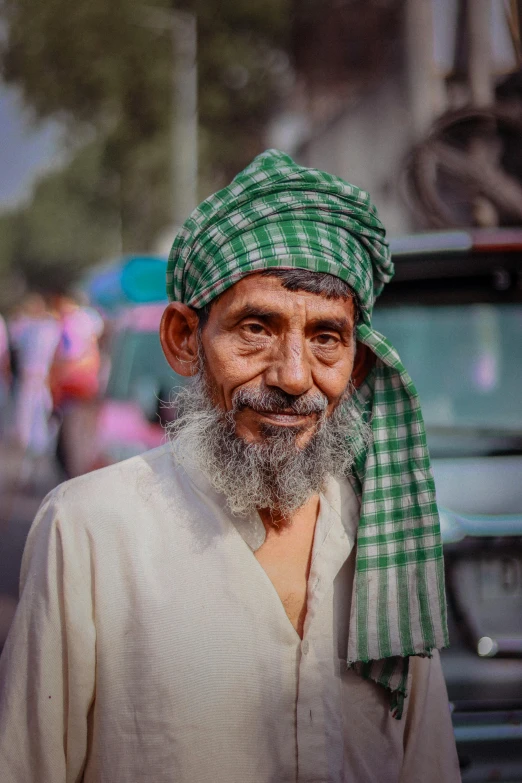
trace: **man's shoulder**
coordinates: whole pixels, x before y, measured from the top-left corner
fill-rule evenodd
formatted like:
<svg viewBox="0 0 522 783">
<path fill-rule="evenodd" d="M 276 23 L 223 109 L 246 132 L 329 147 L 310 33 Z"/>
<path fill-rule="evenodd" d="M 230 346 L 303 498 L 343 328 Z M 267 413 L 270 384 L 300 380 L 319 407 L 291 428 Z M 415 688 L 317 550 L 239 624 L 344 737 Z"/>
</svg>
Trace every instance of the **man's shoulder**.
<svg viewBox="0 0 522 783">
<path fill-rule="evenodd" d="M 167 472 L 176 472 L 176 467 L 169 444 L 165 444 L 154 449 L 122 461 L 79 476 L 64 482 L 56 488 L 56 493 L 64 500 L 70 498 L 80 499 L 85 494 L 92 499 L 105 489 L 110 487 L 112 492 L 123 489 L 127 492 L 136 486 L 137 482 L 148 477 L 159 476 L 163 475 Z"/>
<path fill-rule="evenodd" d="M 125 461 L 67 481 L 52 490 L 43 501 L 29 532 L 24 559 L 26 571 L 35 551 L 42 557 L 42 553 L 55 551 L 57 541 L 64 558 L 81 561 L 92 554 L 99 568 L 118 568 L 118 564 L 147 555 L 153 548 L 162 549 L 167 538 L 173 551 L 184 552 L 194 533 L 194 525 L 189 523 L 194 517 L 193 487 L 184 470 L 176 463 L 169 446 L 165 445 Z"/>
<path fill-rule="evenodd" d="M 119 517 L 129 519 L 158 502 L 167 495 L 174 500 L 184 482 L 184 477 L 179 475 L 180 471 L 175 462 L 169 445 L 165 445 L 113 465 L 102 468 L 64 482 L 51 492 L 49 498 L 53 505 L 60 509 L 64 518 L 71 518 L 78 522 L 90 520 L 115 520 Z"/>
</svg>

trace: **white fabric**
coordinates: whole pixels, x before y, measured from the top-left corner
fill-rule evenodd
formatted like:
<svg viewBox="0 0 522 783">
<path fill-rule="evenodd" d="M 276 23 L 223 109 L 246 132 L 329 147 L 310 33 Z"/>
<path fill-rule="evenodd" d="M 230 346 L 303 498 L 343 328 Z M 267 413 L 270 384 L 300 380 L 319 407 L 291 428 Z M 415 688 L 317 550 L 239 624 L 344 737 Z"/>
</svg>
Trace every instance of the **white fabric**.
<svg viewBox="0 0 522 783">
<path fill-rule="evenodd" d="M 291 625 L 277 593 L 252 551 L 264 541 L 261 519 L 231 520 L 222 500 L 200 475 L 175 466 L 168 446 L 64 484 L 46 499 L 30 534 L 24 557 L 21 601 L 0 664 L 0 766 L 2 783 L 247 783 L 381 783 L 452 783 L 460 779 L 445 687 L 438 658 L 411 660 L 411 690 L 401 722 L 391 717 L 387 695 L 381 687 L 346 670 L 344 662 L 353 568 L 352 550 L 358 515 L 357 501 L 348 483 L 331 482 L 321 502 L 308 587 L 308 606 L 303 642 Z"/>
<path fill-rule="evenodd" d="M 21 317 L 11 327 L 12 340 L 17 352 L 19 378 L 15 386 L 15 403 L 14 420 L 17 439 L 21 446 L 35 456 L 43 455 L 50 446 L 51 436 L 49 421 L 53 406 L 52 396 L 49 387 L 49 373 L 61 334 L 59 323 L 52 317 L 46 316 L 41 318 Z"/>
</svg>

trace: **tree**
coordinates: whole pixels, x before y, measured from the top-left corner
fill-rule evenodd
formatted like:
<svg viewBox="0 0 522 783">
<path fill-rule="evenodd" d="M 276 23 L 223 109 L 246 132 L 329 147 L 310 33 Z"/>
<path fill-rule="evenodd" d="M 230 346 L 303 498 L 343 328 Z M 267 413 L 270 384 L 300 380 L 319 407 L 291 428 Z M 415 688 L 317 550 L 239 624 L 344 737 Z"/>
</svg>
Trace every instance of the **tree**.
<svg viewBox="0 0 522 783">
<path fill-rule="evenodd" d="M 172 44 L 168 29 L 162 33 L 149 28 L 147 18 L 148 8 L 171 9 L 169 0 L 152 0 L 146 7 L 129 0 L 76 0 L 51 0 L 36 4 L 30 0 L 3 0 L 2 15 L 8 32 L 1 53 L 4 80 L 19 87 L 28 106 L 32 107 L 35 119 L 58 118 L 65 122 L 69 138 L 96 136 L 103 148 L 100 172 L 118 194 L 124 249 L 150 248 L 159 230 L 169 223 L 169 144 L 171 108 Z M 283 54 L 289 19 L 287 0 L 188 0 L 173 5 L 197 14 L 198 22 L 199 111 L 203 157 L 203 181 L 217 184 L 244 165 L 263 145 L 263 128 L 281 91 L 282 73 L 289 65 Z"/>
<path fill-rule="evenodd" d="M 110 185 L 100 174 L 103 151 L 94 143 L 82 148 L 64 168 L 48 173 L 40 179 L 35 188 L 32 200 L 28 205 L 0 216 L 0 277 L 4 283 L 15 275 L 22 276 L 29 287 L 44 291 L 65 290 L 77 280 L 83 269 L 101 259 L 118 255 L 120 243 L 118 210 Z"/>
<path fill-rule="evenodd" d="M 267 122 L 278 108 L 287 91 L 292 72 L 289 55 L 290 30 L 292 17 L 290 0 L 187 0 L 184 6 L 196 13 L 198 22 L 199 115 L 200 119 L 203 167 L 218 185 L 228 180 L 249 162 L 253 156 L 264 149 L 264 138 Z"/>
</svg>

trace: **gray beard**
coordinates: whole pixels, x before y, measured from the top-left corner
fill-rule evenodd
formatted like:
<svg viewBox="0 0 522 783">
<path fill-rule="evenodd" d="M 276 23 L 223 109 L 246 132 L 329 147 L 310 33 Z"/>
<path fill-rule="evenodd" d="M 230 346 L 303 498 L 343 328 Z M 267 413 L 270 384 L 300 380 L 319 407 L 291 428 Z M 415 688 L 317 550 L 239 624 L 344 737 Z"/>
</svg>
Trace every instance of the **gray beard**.
<svg viewBox="0 0 522 783">
<path fill-rule="evenodd" d="M 230 512 L 236 516 L 251 515 L 257 509 L 268 509 L 273 516 L 287 520 L 314 495 L 324 490 L 327 477 L 339 478 L 350 474 L 354 461 L 354 442 L 370 442 L 370 428 L 361 418 L 350 395 L 346 394 L 344 399 L 328 418 L 325 412 L 327 401 L 322 395 L 312 401 L 312 410 L 322 410 L 315 431 L 305 446 L 300 448 L 296 442 L 302 428 L 265 425 L 261 431 L 264 440 L 258 443 L 248 443 L 236 434 L 234 416 L 241 404 L 241 389 L 233 399 L 234 408 L 226 413 L 214 405 L 204 375 L 200 374 L 176 396 L 174 404 L 178 412 L 178 418 L 167 427 L 167 435 L 177 462 L 201 470 L 207 477 L 214 489 L 225 496 Z M 304 412 L 310 401 L 305 397 L 295 399 L 295 412 Z M 242 400 L 249 403 L 249 389 Z"/>
</svg>

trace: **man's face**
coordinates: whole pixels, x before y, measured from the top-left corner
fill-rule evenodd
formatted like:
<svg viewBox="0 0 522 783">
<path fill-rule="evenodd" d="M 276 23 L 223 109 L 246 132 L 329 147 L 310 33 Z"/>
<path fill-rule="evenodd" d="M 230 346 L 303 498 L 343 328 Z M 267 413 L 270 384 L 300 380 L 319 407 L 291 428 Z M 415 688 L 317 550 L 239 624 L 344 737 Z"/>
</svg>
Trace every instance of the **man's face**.
<svg viewBox="0 0 522 783">
<path fill-rule="evenodd" d="M 245 277 L 226 291 L 211 307 L 208 321 L 202 332 L 202 343 L 205 359 L 205 369 L 214 403 L 225 412 L 235 408 L 236 434 L 247 442 L 261 442 L 268 428 L 293 428 L 297 432 L 296 445 L 302 449 L 313 436 L 321 415 L 317 410 L 317 400 L 322 399 L 328 417 L 341 400 L 350 380 L 355 357 L 354 324 L 354 305 L 351 299 L 330 299 L 318 294 L 286 290 L 278 278 L 254 274 Z M 282 392 L 280 406 L 263 405 L 261 392 Z M 314 413 L 302 412 L 309 400 L 315 400 Z M 237 405 L 241 397 L 251 403 Z"/>
</svg>

